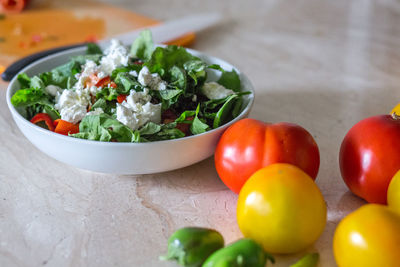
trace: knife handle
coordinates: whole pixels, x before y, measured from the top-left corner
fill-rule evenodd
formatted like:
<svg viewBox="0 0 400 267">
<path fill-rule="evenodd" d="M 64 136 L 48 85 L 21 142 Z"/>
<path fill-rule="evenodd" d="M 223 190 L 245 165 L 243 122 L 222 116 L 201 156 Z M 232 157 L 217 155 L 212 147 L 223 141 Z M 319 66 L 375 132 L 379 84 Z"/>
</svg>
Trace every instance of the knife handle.
<svg viewBox="0 0 400 267">
<path fill-rule="evenodd" d="M 78 44 L 63 46 L 50 49 L 42 51 L 36 53 L 22 58 L 13 63 L 9 66 L 6 69 L 2 74 L 1 77 L 4 81 L 9 81 L 16 75 L 26 66 L 39 59 L 55 53 L 74 48 L 85 46 L 88 44 L 86 43 L 78 43 Z"/>
</svg>

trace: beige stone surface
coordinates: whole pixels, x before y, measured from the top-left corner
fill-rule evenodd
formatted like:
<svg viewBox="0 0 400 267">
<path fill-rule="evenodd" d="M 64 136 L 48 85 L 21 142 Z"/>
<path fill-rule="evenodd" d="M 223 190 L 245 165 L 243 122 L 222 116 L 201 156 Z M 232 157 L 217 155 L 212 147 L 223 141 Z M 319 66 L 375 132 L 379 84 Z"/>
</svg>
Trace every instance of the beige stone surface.
<svg viewBox="0 0 400 267">
<path fill-rule="evenodd" d="M 374 1 L 369 0 L 307 1 L 256 0 L 252 1 L 195 1 L 173 0 L 160 1 L 150 0 L 144 1 L 114 0 L 106 2 L 162 20 L 170 19 L 197 12 L 218 11 L 224 15 L 225 21 L 215 28 L 199 34 L 193 48 L 221 58 L 235 65 L 248 75 L 256 89 L 256 101 L 250 117 L 271 122 L 287 121 L 302 125 L 312 133 L 320 148 L 321 164 L 317 182 L 328 204 L 328 223 L 322 236 L 309 251 L 318 251 L 321 255 L 320 267 L 336 266 L 332 251 L 332 238 L 336 225 L 341 218 L 364 203 L 349 193 L 341 178 L 338 163 L 338 153 L 341 141 L 348 129 L 362 118 L 388 112 L 400 99 L 400 2 L 392 0 Z M 228 190 L 219 179 L 211 158 L 189 167 L 165 173 L 135 176 L 104 175 L 80 170 L 58 162 L 40 152 L 23 137 L 12 120 L 5 102 L 5 83 L 0 83 L 0 266 L 177 266 L 170 262 L 159 262 L 158 256 L 165 253 L 168 236 L 178 228 L 191 225 L 211 227 L 220 231 L 228 243 L 242 237 L 235 219 L 236 195 Z M 275 266 L 287 266 L 302 255 L 278 256 Z"/>
</svg>

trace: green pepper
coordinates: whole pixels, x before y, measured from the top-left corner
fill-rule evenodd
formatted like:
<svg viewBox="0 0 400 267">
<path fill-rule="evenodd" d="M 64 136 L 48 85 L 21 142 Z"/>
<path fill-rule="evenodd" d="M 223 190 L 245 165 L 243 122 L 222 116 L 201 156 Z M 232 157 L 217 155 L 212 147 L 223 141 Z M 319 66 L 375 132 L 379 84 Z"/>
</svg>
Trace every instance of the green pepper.
<svg viewBox="0 0 400 267">
<path fill-rule="evenodd" d="M 166 256 L 161 256 L 160 260 L 176 260 L 181 266 L 195 267 L 199 266 L 214 252 L 224 246 L 224 239 L 220 233 L 212 229 L 193 227 L 187 227 L 178 230 L 172 234 L 168 240 L 168 251 Z"/>
<path fill-rule="evenodd" d="M 261 246 L 253 240 L 244 238 L 246 239 L 241 239 L 213 253 L 204 263 L 201 267 L 264 267 L 268 259 L 273 263 L 275 263 L 275 259 L 269 254 L 265 252 Z"/>
<path fill-rule="evenodd" d="M 307 254 L 294 264 L 289 267 L 314 267 L 317 265 L 319 257 L 319 254 L 317 253 L 311 253 Z"/>
</svg>

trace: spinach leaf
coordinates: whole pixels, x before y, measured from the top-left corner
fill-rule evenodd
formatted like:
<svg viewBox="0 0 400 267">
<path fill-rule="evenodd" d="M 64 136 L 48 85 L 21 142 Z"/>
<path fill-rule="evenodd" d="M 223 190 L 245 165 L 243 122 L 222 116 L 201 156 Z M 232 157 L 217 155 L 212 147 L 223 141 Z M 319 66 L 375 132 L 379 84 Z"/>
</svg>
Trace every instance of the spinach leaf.
<svg viewBox="0 0 400 267">
<path fill-rule="evenodd" d="M 236 100 L 232 109 L 232 118 L 235 118 L 240 114 L 243 102 L 243 98 L 242 97 L 238 97 Z"/>
<path fill-rule="evenodd" d="M 129 92 L 132 88 L 133 89 L 136 91 L 143 91 L 143 86 L 133 77 L 127 73 L 125 72 L 119 72 L 114 80 L 117 85 L 117 92 L 120 94 L 129 94 Z"/>
<path fill-rule="evenodd" d="M 213 128 L 216 128 L 230 120 L 232 117 L 232 108 L 238 96 L 237 94 L 229 95 L 222 107 L 217 112 L 213 122 Z"/>
<path fill-rule="evenodd" d="M 205 123 L 199 119 L 198 114 L 199 116 L 200 107 L 200 103 L 197 107 L 195 114 L 195 118 L 194 118 L 192 123 L 190 129 L 193 135 L 194 135 L 206 132 L 210 127 Z"/>
<path fill-rule="evenodd" d="M 201 84 L 200 85 L 204 83 L 207 77 L 207 74 L 205 70 L 206 68 L 206 64 L 204 61 L 197 59 L 193 60 L 191 60 L 184 63 L 183 66 L 185 70 L 188 74 L 193 80 L 195 86 L 199 84 Z"/>
<path fill-rule="evenodd" d="M 176 128 L 175 128 L 177 124 L 175 122 L 167 124 L 158 124 L 151 122 L 146 123 L 141 129 L 137 130 L 137 132 L 140 136 L 139 138 L 140 142 L 158 141 L 163 140 L 167 140 L 184 137 L 185 135 L 183 132 Z"/>
<path fill-rule="evenodd" d="M 100 47 L 95 43 L 87 43 L 86 55 L 100 54 L 104 54 L 103 53 Z"/>
<path fill-rule="evenodd" d="M 154 96 L 161 101 L 162 105 L 162 110 L 165 110 L 169 108 L 173 105 L 177 103 L 179 98 L 181 95 L 183 91 L 178 89 L 168 89 L 164 90 L 150 91 L 151 95 Z"/>
<path fill-rule="evenodd" d="M 185 91 L 186 90 L 187 82 L 186 74 L 184 70 L 176 66 L 172 66 L 169 70 L 169 80 L 171 81 L 169 84 L 170 87 L 174 87 L 183 91 Z"/>
<path fill-rule="evenodd" d="M 104 98 L 100 98 L 92 105 L 91 110 L 95 110 L 96 108 L 100 108 L 106 113 L 110 114 L 112 109 L 115 109 L 116 107 L 116 102 L 114 101 L 106 101 L 106 99 Z"/>
<path fill-rule="evenodd" d="M 145 30 L 140 33 L 140 34 L 138 38 L 136 38 L 131 47 L 130 53 L 132 57 L 142 59 L 146 61 L 150 59 L 154 49 L 154 45 L 151 32 L 150 30 Z"/>
<path fill-rule="evenodd" d="M 208 68 L 218 70 L 222 72 L 221 76 L 217 82 L 218 83 L 228 89 L 230 89 L 236 92 L 240 92 L 241 87 L 241 83 L 240 78 L 236 71 L 233 68 L 232 71 L 227 71 L 222 68 L 217 64 L 215 64 L 207 66 Z"/>
<path fill-rule="evenodd" d="M 153 73 L 157 72 L 160 76 L 164 78 L 164 75 L 168 73 L 169 69 L 170 69 L 174 66 L 181 68 L 183 68 L 184 63 L 188 61 L 195 60 L 201 60 L 187 52 L 185 48 L 176 46 L 168 46 L 164 48 L 162 47 L 157 47 L 152 54 L 150 60 L 144 64 L 149 68 L 149 70 Z"/>
<path fill-rule="evenodd" d="M 230 89 L 236 92 L 239 92 L 241 88 L 241 84 L 239 76 L 235 70 L 230 71 L 232 72 L 226 72 L 228 71 L 223 72 L 220 78 L 217 82 L 218 83 L 224 86 L 225 88 Z"/>
<path fill-rule="evenodd" d="M 183 112 L 182 112 L 180 116 L 175 120 L 175 122 L 180 123 L 191 123 L 194 121 L 191 119 L 187 119 L 196 115 L 196 111 L 188 110 Z"/>
<path fill-rule="evenodd" d="M 71 136 L 84 139 L 103 141 L 113 141 L 113 140 L 121 142 L 134 142 L 137 138 L 136 134 L 131 129 L 109 115 L 104 113 L 98 115 L 93 115 L 85 116 L 82 120 L 79 126 L 80 132 Z"/>
<path fill-rule="evenodd" d="M 132 71 L 137 71 L 135 72 L 139 73 L 142 67 L 142 65 L 138 64 L 133 64 L 131 65 L 127 65 L 129 66 L 117 68 L 113 70 L 111 76 L 111 80 L 117 79 L 116 78 L 119 73 L 124 73 Z"/>
</svg>

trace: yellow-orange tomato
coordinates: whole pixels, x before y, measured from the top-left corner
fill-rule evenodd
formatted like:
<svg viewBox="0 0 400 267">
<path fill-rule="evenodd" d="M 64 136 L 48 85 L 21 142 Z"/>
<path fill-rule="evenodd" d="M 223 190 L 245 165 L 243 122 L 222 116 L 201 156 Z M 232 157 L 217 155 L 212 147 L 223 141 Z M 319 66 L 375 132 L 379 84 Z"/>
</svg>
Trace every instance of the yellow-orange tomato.
<svg viewBox="0 0 400 267">
<path fill-rule="evenodd" d="M 376 267 L 380 266 L 391 267 L 398 267 L 400 264 L 400 215 L 384 205 L 372 204 L 367 204 L 358 209 L 347 216 L 340 222 L 334 234 L 333 247 L 335 259 L 339 267 L 353 267 L 357 266 L 368 267 Z"/>
<path fill-rule="evenodd" d="M 400 116 L 400 103 L 398 103 L 392 110 L 390 114 L 397 114 L 395 115 Z"/>
<path fill-rule="evenodd" d="M 292 253 L 300 251 L 309 246 L 317 240 L 325 228 L 327 212 L 325 202 L 319 189 L 310 176 L 299 168 L 293 165 L 282 163 L 275 163 L 259 170 L 252 175 L 244 185 L 239 194 L 237 209 L 237 218 L 239 227 L 245 237 L 252 238 L 263 246 L 266 251 L 273 253 Z"/>
<path fill-rule="evenodd" d="M 388 206 L 396 211 L 400 212 L 400 169 L 394 176 L 390 182 L 387 194 L 387 198 Z"/>
</svg>

